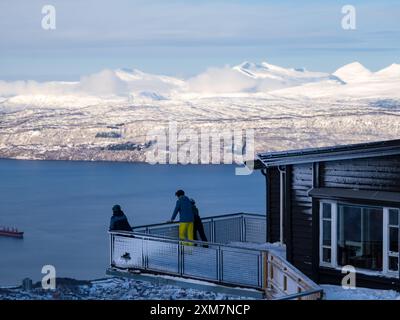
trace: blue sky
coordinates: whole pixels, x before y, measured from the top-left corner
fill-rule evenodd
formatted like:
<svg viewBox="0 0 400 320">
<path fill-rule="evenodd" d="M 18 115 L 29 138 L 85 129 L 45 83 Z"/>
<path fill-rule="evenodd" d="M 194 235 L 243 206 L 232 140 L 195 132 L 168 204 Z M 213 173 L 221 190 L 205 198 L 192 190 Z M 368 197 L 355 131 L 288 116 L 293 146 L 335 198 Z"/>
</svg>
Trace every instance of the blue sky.
<svg viewBox="0 0 400 320">
<path fill-rule="evenodd" d="M 305 67 L 311 70 L 330 72 L 349 62 L 359 61 L 374 71 L 395 62 L 400 63 L 400 2 L 388 0 L 378 1 L 342 1 L 282 0 L 278 1 L 244 0 L 228 1 L 218 0 L 188 1 L 166 0 L 153 1 L 115 0 L 1 0 L 0 5 L 0 79 L 7 80 L 27 79 L 42 80 L 69 80 L 78 79 L 80 75 L 95 72 L 105 68 L 130 67 L 149 72 L 181 76 L 190 76 L 213 66 L 235 65 L 245 60 L 262 61 L 289 67 Z M 57 30 L 46 31 L 41 28 L 41 7 L 46 4 L 54 5 L 57 11 Z M 357 30 L 346 31 L 341 28 L 342 5 L 353 4 L 357 10 Z"/>
</svg>

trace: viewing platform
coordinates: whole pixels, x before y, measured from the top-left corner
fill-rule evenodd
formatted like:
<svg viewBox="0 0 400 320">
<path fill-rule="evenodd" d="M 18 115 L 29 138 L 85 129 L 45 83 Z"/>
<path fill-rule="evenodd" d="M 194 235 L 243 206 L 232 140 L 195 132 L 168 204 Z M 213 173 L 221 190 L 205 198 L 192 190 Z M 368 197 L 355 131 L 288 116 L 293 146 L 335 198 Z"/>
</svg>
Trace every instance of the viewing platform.
<svg viewBox="0 0 400 320">
<path fill-rule="evenodd" d="M 169 284 L 200 288 L 206 290 L 265 299 L 289 299 L 310 300 L 321 299 L 323 293 L 320 287 L 286 260 L 284 256 L 277 250 L 277 246 L 266 243 L 266 216 L 246 213 L 237 213 L 203 218 L 203 223 L 208 242 L 179 240 L 178 235 L 179 223 L 162 223 L 135 227 L 133 232 L 110 232 L 110 265 L 106 274 L 154 281 Z"/>
</svg>

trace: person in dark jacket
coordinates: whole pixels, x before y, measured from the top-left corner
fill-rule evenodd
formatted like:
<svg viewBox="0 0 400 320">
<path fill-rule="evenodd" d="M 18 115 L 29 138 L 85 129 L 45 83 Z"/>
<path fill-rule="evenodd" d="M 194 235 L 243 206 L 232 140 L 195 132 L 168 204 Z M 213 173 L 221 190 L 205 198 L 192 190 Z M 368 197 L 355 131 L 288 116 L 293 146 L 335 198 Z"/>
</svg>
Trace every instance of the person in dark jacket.
<svg viewBox="0 0 400 320">
<path fill-rule="evenodd" d="M 199 211 L 197 207 L 194 199 L 190 199 L 192 205 L 192 209 L 194 214 L 194 240 L 198 240 L 197 233 L 199 234 L 201 241 L 206 242 L 208 241 L 206 236 L 205 233 L 203 224 L 201 219 L 199 215 Z"/>
<path fill-rule="evenodd" d="M 173 222 L 179 212 L 180 219 L 179 228 L 179 238 L 183 240 L 193 240 L 194 232 L 193 233 L 194 227 L 194 216 L 193 212 L 192 205 L 189 199 L 185 194 L 183 190 L 178 190 L 175 194 L 178 199 L 177 200 L 175 208 L 170 221 L 168 222 Z"/>
<path fill-rule="evenodd" d="M 111 217 L 109 230 L 112 231 L 132 231 L 132 227 L 130 225 L 126 216 L 119 205 L 114 205 L 112 209 L 113 212 L 113 216 Z"/>
</svg>

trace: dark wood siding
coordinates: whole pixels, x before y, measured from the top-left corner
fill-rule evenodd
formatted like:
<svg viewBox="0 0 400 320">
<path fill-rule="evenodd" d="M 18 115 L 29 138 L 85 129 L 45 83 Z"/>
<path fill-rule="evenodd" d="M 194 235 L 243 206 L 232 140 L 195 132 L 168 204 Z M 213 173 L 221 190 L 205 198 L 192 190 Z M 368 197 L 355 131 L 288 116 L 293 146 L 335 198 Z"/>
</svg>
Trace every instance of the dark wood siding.
<svg viewBox="0 0 400 320">
<path fill-rule="evenodd" d="M 291 176 L 291 229 L 292 238 L 291 245 L 291 262 L 298 268 L 316 281 L 327 281 L 327 274 L 323 272 L 318 272 L 318 250 L 314 250 L 318 244 L 318 231 L 313 230 L 313 210 L 318 212 L 314 216 L 317 229 L 319 224 L 318 209 L 318 201 L 308 197 L 307 193 L 313 186 L 313 165 L 311 164 L 293 165 Z M 362 190 L 374 190 L 396 192 L 400 192 L 400 156 L 390 156 L 392 157 L 334 161 L 321 163 L 319 165 L 319 177 L 318 182 L 314 181 L 319 187 L 354 188 Z M 374 281 L 384 286 L 392 280 L 378 279 L 372 281 L 366 277 L 364 282 L 373 286 L 377 285 Z M 329 282 L 336 281 L 342 277 L 340 273 L 331 273 L 337 275 L 336 280 L 332 278 Z"/>
<path fill-rule="evenodd" d="M 362 190 L 376 190 L 396 192 L 400 192 L 400 156 L 394 156 L 390 157 L 380 158 L 360 159 L 340 161 L 325 162 L 322 167 L 322 186 L 325 187 L 350 188 L 354 188 Z"/>
<path fill-rule="evenodd" d="M 398 279 L 381 277 L 379 276 L 367 275 L 360 273 L 358 273 L 356 278 L 357 286 L 361 287 L 365 287 L 378 289 L 395 290 L 400 291 L 400 280 Z M 319 273 L 319 282 L 326 284 L 340 285 L 344 275 L 339 270 L 335 270 L 327 268 L 322 268 L 321 266 Z"/>
<path fill-rule="evenodd" d="M 304 273 L 310 276 L 312 275 L 312 198 L 307 195 L 307 193 L 312 187 L 313 183 L 312 164 L 303 164 L 299 165 L 293 165 L 291 168 L 291 208 L 290 208 L 292 217 L 291 222 L 291 231 L 292 235 L 291 248 L 291 262 Z"/>
<path fill-rule="evenodd" d="M 268 171 L 269 185 L 267 188 L 269 199 L 269 212 L 266 213 L 268 218 L 267 223 L 269 223 L 268 229 L 269 233 L 268 237 L 268 241 L 273 243 L 279 241 L 280 235 L 280 230 L 279 232 L 280 226 L 280 176 L 278 168 L 269 168 Z"/>
<path fill-rule="evenodd" d="M 362 159 L 353 159 L 304 164 L 297 164 L 286 166 L 288 174 L 285 178 L 285 223 L 284 233 L 287 246 L 287 257 L 289 261 L 303 272 L 318 282 L 337 283 L 343 275 L 334 270 L 319 268 L 319 201 L 308 196 L 308 192 L 312 187 L 341 188 L 395 192 L 400 192 L 400 155 L 391 156 Z M 279 241 L 280 213 L 280 177 L 278 168 L 268 168 L 269 187 L 268 196 L 270 232 L 268 240 L 272 242 Z M 400 287 L 400 280 L 387 279 L 377 277 L 361 277 L 366 286 L 377 287 L 381 286 L 389 288 Z"/>
</svg>

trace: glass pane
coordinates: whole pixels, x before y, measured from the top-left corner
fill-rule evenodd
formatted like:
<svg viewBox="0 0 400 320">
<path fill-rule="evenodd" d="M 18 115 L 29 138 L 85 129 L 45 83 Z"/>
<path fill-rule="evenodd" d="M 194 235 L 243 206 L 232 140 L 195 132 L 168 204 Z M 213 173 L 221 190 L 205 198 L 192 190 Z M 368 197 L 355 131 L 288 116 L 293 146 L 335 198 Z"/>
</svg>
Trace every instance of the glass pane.
<svg viewBox="0 0 400 320">
<path fill-rule="evenodd" d="M 399 211 L 394 209 L 390 209 L 389 212 L 389 224 L 392 225 L 398 225 L 399 223 Z"/>
<path fill-rule="evenodd" d="M 338 205 L 338 214 L 337 229 L 338 245 L 337 249 L 338 255 L 338 265 L 351 265 L 357 268 L 382 271 L 383 243 L 383 209 L 377 208 L 362 207 L 346 205 Z"/>
<path fill-rule="evenodd" d="M 394 271 L 398 271 L 399 269 L 398 270 L 398 265 L 399 259 L 396 257 L 389 257 L 389 270 Z"/>
<path fill-rule="evenodd" d="M 331 261 L 331 249 L 327 248 L 323 248 L 323 259 L 321 259 L 325 262 L 326 262 L 330 263 Z"/>
<path fill-rule="evenodd" d="M 323 214 L 323 218 L 330 219 L 331 219 L 331 204 L 329 203 L 323 203 L 323 209 L 322 207 Z"/>
<path fill-rule="evenodd" d="M 399 250 L 399 229 L 396 227 L 390 227 L 389 230 L 389 251 L 396 252 L 400 251 Z"/>
<path fill-rule="evenodd" d="M 323 245 L 326 246 L 331 246 L 331 221 L 329 220 L 324 220 L 323 223 Z"/>
</svg>

